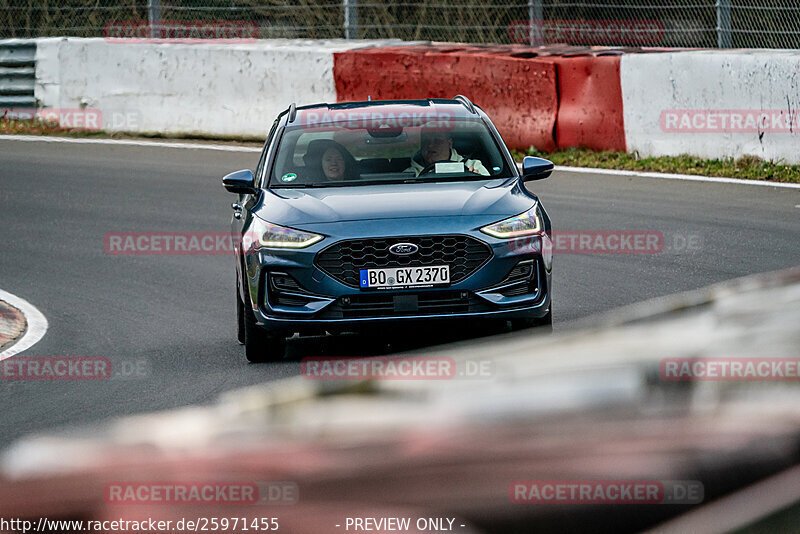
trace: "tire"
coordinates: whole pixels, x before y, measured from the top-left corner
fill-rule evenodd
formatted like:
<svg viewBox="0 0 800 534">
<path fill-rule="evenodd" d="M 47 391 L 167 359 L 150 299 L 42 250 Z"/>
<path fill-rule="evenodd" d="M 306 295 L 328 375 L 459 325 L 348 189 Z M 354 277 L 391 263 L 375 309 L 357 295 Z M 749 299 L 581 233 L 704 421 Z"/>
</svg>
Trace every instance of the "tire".
<svg viewBox="0 0 800 534">
<path fill-rule="evenodd" d="M 513 330 L 516 330 L 530 328 L 536 328 L 536 333 L 552 333 L 552 305 L 545 317 L 537 318 L 515 319 L 511 321 Z"/>
<path fill-rule="evenodd" d="M 251 311 L 244 309 L 244 334 L 245 354 L 248 361 L 252 363 L 258 363 L 275 362 L 280 361 L 284 358 L 286 350 L 286 341 L 285 337 L 269 333 L 258 327 Z"/>
<path fill-rule="evenodd" d="M 237 332 L 237 339 L 240 344 L 245 344 L 245 335 L 244 312 L 244 306 L 240 297 L 238 281 L 237 280 L 236 291 L 236 298 Z"/>
</svg>

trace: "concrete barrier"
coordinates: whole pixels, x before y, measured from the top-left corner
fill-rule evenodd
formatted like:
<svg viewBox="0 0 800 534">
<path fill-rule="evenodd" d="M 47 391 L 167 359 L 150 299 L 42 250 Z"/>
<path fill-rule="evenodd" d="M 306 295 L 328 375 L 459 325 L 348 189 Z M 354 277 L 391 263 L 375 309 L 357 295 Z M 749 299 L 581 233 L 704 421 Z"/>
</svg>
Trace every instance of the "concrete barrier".
<svg viewBox="0 0 800 534">
<path fill-rule="evenodd" d="M 749 155 L 796 164 L 800 163 L 800 51 L 758 50 L 736 50 L 726 51 L 707 50 L 648 54 L 631 54 L 622 57 L 620 73 L 623 99 L 625 132 L 628 150 L 648 156 L 689 154 L 707 158 L 736 157 Z"/>
<path fill-rule="evenodd" d="M 558 148 L 585 147 L 600 150 L 626 151 L 626 145 L 623 118 L 623 105 L 619 74 L 620 56 L 554 57 L 552 61 L 558 66 L 558 89 L 559 101 L 556 126 L 556 139 Z"/>
<path fill-rule="evenodd" d="M 355 50 L 335 54 L 334 71 L 337 95 L 340 101 L 375 99 L 451 98 L 457 94 L 464 94 L 488 113 L 507 144 L 511 147 L 525 149 L 531 146 L 544 150 L 554 150 L 556 146 L 553 135 L 558 107 L 558 98 L 555 66 L 552 61 L 516 57 L 510 47 L 412 46 Z"/>
<path fill-rule="evenodd" d="M 333 78 L 333 52 L 388 42 L 382 41 L 370 42 L 275 40 L 238 44 L 170 44 L 109 42 L 103 39 L 58 38 L 41 40 L 37 53 L 37 73 L 36 96 L 42 106 L 61 109 L 94 108 L 102 111 L 104 130 L 168 134 L 193 134 L 211 136 L 265 136 L 276 115 L 292 102 L 305 103 L 332 101 L 337 100 Z"/>
<path fill-rule="evenodd" d="M 800 51 L 755 51 L 603 49 L 557 45 L 541 47 L 452 45 L 393 41 L 340 41 L 274 40 L 243 43 L 119 43 L 101 39 L 47 38 L 37 40 L 35 97 L 38 105 L 70 111 L 99 109 L 105 130 L 148 134 L 263 137 L 275 116 L 292 102 L 300 104 L 351 100 L 444 97 L 464 94 L 487 111 L 510 147 L 524 150 L 532 146 L 545 151 L 576 146 L 604 150 L 635 151 L 644 156 L 689 154 L 709 158 L 749 156 L 800 164 L 800 113 Z"/>
<path fill-rule="evenodd" d="M 364 100 L 368 97 L 394 99 L 436 97 L 450 97 L 461 92 L 486 110 L 509 146 L 524 150 L 532 146 L 545 151 L 574 146 L 583 146 L 600 150 L 625 150 L 622 102 L 619 73 L 619 55 L 603 56 L 583 47 L 520 47 L 506 46 L 480 47 L 440 45 L 436 46 L 410 46 L 347 51 L 335 54 L 334 69 L 337 95 L 340 100 Z"/>
</svg>

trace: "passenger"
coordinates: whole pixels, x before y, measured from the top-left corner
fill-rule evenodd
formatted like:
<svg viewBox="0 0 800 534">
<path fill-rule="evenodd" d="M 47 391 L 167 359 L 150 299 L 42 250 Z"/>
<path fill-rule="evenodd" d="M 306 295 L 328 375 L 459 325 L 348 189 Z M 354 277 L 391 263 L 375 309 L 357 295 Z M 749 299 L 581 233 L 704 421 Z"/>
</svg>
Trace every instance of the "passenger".
<svg viewBox="0 0 800 534">
<path fill-rule="evenodd" d="M 417 177 L 427 167 L 439 162 L 463 162 L 466 170 L 477 174 L 489 176 L 489 172 L 480 160 L 466 158 L 461 156 L 453 147 L 453 143 L 452 136 L 445 132 L 428 131 L 421 134 L 421 146 L 420 150 L 411 160 L 411 166 L 404 172 L 409 172 L 413 171 Z"/>
<path fill-rule="evenodd" d="M 357 180 L 359 176 L 356 161 L 346 148 L 334 140 L 313 140 L 308 144 L 308 149 L 303 159 L 307 168 L 310 172 L 312 178 L 322 181 L 338 181 Z"/>
</svg>

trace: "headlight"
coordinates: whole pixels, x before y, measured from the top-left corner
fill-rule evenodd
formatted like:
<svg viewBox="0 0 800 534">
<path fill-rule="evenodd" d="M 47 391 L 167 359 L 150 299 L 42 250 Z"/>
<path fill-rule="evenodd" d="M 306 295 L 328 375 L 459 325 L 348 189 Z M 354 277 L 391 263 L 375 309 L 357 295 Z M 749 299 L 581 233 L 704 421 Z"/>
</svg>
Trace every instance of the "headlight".
<svg viewBox="0 0 800 534">
<path fill-rule="evenodd" d="M 255 242 L 257 248 L 263 247 L 270 248 L 291 248 L 296 249 L 305 248 L 324 239 L 324 236 L 313 233 L 273 224 L 254 217 L 249 234 L 251 242 Z"/>
<path fill-rule="evenodd" d="M 518 237 L 536 234 L 542 231 L 542 223 L 538 208 L 538 202 L 532 208 L 521 214 L 481 228 L 481 231 L 487 234 L 500 239 L 510 239 Z"/>
</svg>

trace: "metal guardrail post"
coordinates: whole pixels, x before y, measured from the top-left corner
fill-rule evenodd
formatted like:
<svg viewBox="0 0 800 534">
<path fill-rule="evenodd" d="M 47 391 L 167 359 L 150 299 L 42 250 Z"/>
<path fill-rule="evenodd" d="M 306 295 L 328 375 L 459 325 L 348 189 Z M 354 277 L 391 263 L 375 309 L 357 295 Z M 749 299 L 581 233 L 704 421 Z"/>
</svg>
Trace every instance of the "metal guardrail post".
<svg viewBox="0 0 800 534">
<path fill-rule="evenodd" d="M 543 33 L 543 12 L 541 0 L 528 0 L 529 33 L 529 42 L 530 46 L 534 46 L 544 44 L 542 41 Z M 534 30 L 535 24 L 539 24 L 540 28 L 538 34 Z"/>
<path fill-rule="evenodd" d="M 731 11 L 730 0 L 716 0 L 717 29 L 717 44 L 718 48 L 732 48 L 731 25 Z"/>
<path fill-rule="evenodd" d="M 352 39 L 358 39 L 358 23 L 357 4 L 357 0 L 343 0 L 344 16 L 344 20 L 345 38 L 349 40 Z"/>
<path fill-rule="evenodd" d="M 150 28 L 150 36 L 153 40 L 158 37 L 160 33 L 158 28 L 161 24 L 161 4 L 160 0 L 148 0 L 148 21 Z"/>
</svg>

